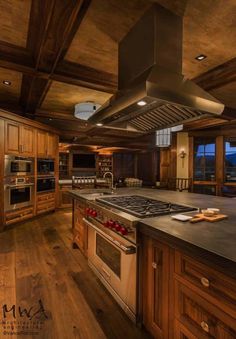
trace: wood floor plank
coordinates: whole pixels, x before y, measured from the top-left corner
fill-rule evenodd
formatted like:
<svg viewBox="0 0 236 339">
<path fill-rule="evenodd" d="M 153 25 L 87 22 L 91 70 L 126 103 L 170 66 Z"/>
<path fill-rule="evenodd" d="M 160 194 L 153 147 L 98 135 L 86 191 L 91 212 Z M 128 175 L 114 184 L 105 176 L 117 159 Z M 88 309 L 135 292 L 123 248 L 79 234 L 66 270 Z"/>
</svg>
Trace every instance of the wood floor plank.
<svg viewBox="0 0 236 339">
<path fill-rule="evenodd" d="M 27 337 L 34 339 L 121 339 L 126 338 L 131 339 L 135 338 L 140 339 L 149 337 L 146 332 L 140 330 L 132 323 L 93 273 L 88 266 L 87 261 L 79 250 L 72 248 L 71 212 L 65 211 L 60 211 L 55 213 L 46 215 L 18 226 L 0 235 L 0 267 L 1 271 L 0 280 L 1 287 L 0 292 L 0 303 L 5 300 L 27 309 L 34 305 L 34 311 L 40 300 L 43 304 L 45 313 L 40 314 L 44 321 L 37 335 L 27 336 L 23 335 L 13 336 L 0 336 L 0 339 L 12 338 L 23 339 Z"/>
</svg>

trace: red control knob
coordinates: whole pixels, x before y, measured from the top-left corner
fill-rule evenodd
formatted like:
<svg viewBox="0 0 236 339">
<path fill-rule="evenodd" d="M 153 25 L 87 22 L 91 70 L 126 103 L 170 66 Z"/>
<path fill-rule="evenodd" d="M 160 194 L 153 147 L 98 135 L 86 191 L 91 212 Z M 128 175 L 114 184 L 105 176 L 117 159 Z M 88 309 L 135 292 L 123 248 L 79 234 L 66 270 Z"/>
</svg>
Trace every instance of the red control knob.
<svg viewBox="0 0 236 339">
<path fill-rule="evenodd" d="M 121 227 L 120 230 L 121 234 L 124 235 L 128 234 L 128 232 L 126 228 L 125 227 Z"/>
<path fill-rule="evenodd" d="M 108 226 L 109 228 L 113 228 L 114 226 L 114 221 L 113 220 L 109 220 L 108 222 Z"/>
<path fill-rule="evenodd" d="M 90 208 L 86 208 L 85 213 L 86 211 L 86 215 L 89 215 L 90 211 Z"/>
<path fill-rule="evenodd" d="M 114 228 L 117 229 L 115 230 L 119 232 L 121 228 L 121 226 L 117 221 L 114 226 Z"/>
<path fill-rule="evenodd" d="M 97 217 L 97 211 L 96 210 L 92 210 L 92 214 L 91 212 L 92 217 Z"/>
</svg>

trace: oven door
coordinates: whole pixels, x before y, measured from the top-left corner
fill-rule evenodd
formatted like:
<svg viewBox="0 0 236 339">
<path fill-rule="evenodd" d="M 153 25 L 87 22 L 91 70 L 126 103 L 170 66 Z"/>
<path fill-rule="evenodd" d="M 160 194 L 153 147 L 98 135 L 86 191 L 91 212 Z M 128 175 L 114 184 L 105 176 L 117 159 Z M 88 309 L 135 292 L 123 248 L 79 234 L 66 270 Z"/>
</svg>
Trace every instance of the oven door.
<svg viewBox="0 0 236 339">
<path fill-rule="evenodd" d="M 88 260 L 90 265 L 95 272 L 114 297 L 125 311 L 129 315 L 131 319 L 135 320 L 136 308 L 136 288 L 137 260 L 136 247 L 128 241 L 120 236 L 115 234 L 114 237 L 107 234 L 86 219 L 84 219 L 84 223 L 88 226 Z"/>
<path fill-rule="evenodd" d="M 54 192 L 55 190 L 55 178 L 38 178 L 37 181 L 37 191 L 38 193 L 43 192 Z"/>
<path fill-rule="evenodd" d="M 5 185 L 4 188 L 4 210 L 6 211 L 10 211 L 16 209 L 33 205 L 34 186 L 33 182 L 28 184 L 18 185 Z"/>
</svg>

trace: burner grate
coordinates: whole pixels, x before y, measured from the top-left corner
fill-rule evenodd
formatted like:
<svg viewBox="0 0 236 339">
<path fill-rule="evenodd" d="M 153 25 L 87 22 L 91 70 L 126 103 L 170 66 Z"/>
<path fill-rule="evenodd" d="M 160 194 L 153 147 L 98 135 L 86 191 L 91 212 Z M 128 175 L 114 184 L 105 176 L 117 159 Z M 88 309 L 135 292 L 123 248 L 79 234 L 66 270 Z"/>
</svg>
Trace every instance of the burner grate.
<svg viewBox="0 0 236 339">
<path fill-rule="evenodd" d="M 130 196 L 125 196 L 107 197 L 96 199 L 99 201 L 107 205 L 114 207 L 127 213 L 141 218 L 146 217 L 152 217 L 160 215 L 168 214 L 172 213 L 185 212 L 196 210 L 195 208 L 183 205 L 175 204 L 168 202 L 158 200 L 141 196 L 134 195 Z"/>
</svg>

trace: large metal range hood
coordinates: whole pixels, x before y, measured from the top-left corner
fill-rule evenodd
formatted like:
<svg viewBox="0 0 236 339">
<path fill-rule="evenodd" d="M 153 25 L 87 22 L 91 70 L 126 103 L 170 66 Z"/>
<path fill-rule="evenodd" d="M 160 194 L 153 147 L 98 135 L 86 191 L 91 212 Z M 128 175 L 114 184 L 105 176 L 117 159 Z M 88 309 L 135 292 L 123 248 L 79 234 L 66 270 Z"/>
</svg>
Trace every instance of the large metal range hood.
<svg viewBox="0 0 236 339">
<path fill-rule="evenodd" d="M 223 112 L 224 106 L 220 102 L 191 81 L 185 78 L 182 74 L 182 49 L 183 19 L 158 4 L 154 4 L 144 15 L 130 31 L 119 45 L 118 93 L 108 102 L 97 111 L 89 120 L 92 123 L 101 123 L 113 126 L 136 130 L 146 133 L 155 130 L 175 125 L 183 122 L 200 118 L 207 115 L 219 115 Z M 143 106 L 137 105 L 141 100 L 147 104 Z"/>
</svg>

